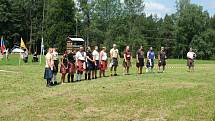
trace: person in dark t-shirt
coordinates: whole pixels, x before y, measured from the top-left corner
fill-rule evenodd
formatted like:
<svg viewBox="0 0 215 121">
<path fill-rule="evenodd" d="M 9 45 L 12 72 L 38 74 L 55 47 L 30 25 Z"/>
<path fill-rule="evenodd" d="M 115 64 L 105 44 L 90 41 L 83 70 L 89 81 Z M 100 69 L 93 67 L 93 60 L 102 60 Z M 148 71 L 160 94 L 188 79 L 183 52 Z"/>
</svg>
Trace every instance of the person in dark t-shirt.
<svg viewBox="0 0 215 121">
<path fill-rule="evenodd" d="M 164 47 L 161 47 L 161 51 L 159 51 L 158 56 L 158 70 L 159 68 L 158 72 L 161 72 L 160 68 L 162 65 L 163 69 L 162 72 L 164 72 L 166 64 L 166 60 L 167 58 L 165 50 L 164 52 Z"/>
<path fill-rule="evenodd" d="M 144 51 L 142 45 L 139 50 L 138 48 L 138 50 L 136 54 L 136 58 L 137 62 L 136 61 L 136 66 L 139 74 L 142 74 L 142 72 L 144 65 Z"/>
</svg>

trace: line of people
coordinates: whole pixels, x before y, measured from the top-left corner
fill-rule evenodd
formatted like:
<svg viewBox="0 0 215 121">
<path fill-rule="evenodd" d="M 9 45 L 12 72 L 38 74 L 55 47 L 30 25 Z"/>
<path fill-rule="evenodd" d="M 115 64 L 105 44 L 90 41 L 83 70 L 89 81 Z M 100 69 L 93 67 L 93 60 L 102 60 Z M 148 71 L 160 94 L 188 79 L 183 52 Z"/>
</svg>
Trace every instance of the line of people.
<svg viewBox="0 0 215 121">
<path fill-rule="evenodd" d="M 65 83 L 66 77 L 67 75 L 67 80 L 69 83 L 72 82 L 77 82 L 82 80 L 83 75 L 85 80 L 97 79 L 98 75 L 99 75 L 100 79 L 102 76 L 106 78 L 106 71 L 109 65 L 110 71 L 110 76 L 117 76 L 117 68 L 119 64 L 119 60 L 120 56 L 119 51 L 117 48 L 116 44 L 113 44 L 113 48 L 111 49 L 109 54 L 110 56 L 110 61 L 108 61 L 108 54 L 106 51 L 106 47 L 103 47 L 99 53 L 98 48 L 96 45 L 93 51 L 92 51 L 90 47 L 88 47 L 86 53 L 84 47 L 80 47 L 78 51 L 77 52 L 73 51 L 73 52 L 68 51 L 63 54 L 62 58 L 58 59 L 58 54 L 55 48 L 49 48 L 48 52 L 45 57 L 46 59 L 45 72 L 44 77 L 47 81 L 47 86 L 52 86 L 53 84 L 57 84 L 56 76 L 58 72 L 58 66 L 60 62 L 61 84 Z M 144 66 L 146 67 L 146 72 L 153 72 L 153 70 L 155 62 L 155 52 L 154 52 L 152 47 L 150 47 L 147 53 L 145 59 L 145 54 L 144 49 L 142 46 L 137 50 L 136 55 L 136 61 L 137 73 L 142 75 Z M 123 59 L 124 75 L 128 75 L 129 73 L 130 68 L 132 65 L 132 54 L 128 45 L 126 47 L 123 53 Z M 158 53 L 158 72 L 164 72 L 165 70 L 167 56 L 163 46 L 161 49 Z M 189 57 L 196 53 L 190 53 L 188 58 L 189 65 L 187 66 L 191 67 L 194 66 L 193 61 L 189 61 L 194 57 Z"/>
</svg>

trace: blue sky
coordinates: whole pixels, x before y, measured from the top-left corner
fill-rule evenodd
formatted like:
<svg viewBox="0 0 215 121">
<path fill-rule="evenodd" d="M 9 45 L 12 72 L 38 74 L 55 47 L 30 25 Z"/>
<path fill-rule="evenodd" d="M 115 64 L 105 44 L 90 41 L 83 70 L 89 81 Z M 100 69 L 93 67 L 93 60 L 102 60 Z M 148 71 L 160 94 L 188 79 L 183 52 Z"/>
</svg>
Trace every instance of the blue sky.
<svg viewBox="0 0 215 121">
<path fill-rule="evenodd" d="M 147 15 L 153 14 L 153 15 L 157 14 L 158 17 L 164 17 L 166 13 L 167 14 L 171 14 L 175 12 L 176 10 L 176 0 L 145 0 L 145 11 Z M 191 0 L 191 2 L 199 5 L 203 6 L 204 10 L 207 10 L 209 12 L 210 16 L 214 15 L 215 13 L 215 0 Z"/>
</svg>

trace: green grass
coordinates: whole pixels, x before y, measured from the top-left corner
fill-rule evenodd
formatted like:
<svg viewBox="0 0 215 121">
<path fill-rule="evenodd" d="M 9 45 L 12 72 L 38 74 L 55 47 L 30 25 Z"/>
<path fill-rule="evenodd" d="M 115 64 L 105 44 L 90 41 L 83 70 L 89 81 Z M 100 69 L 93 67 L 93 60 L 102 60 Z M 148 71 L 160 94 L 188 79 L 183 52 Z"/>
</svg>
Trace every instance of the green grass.
<svg viewBox="0 0 215 121">
<path fill-rule="evenodd" d="M 76 83 L 60 85 L 52 88 L 46 88 L 43 78 L 44 64 L 40 65 L 37 63 L 31 64 L 33 63 L 26 64 L 22 63 L 19 67 L 17 61 L 18 61 L 17 56 L 11 56 L 8 65 L 0 65 L 0 70 L 6 70 L 13 71 L 12 73 L 4 72 L 0 72 L 0 120 L 21 120 L 25 121 L 32 120 L 56 121 L 63 120 L 79 120 L 84 121 L 88 120 L 92 121 L 97 120 L 97 121 L 106 120 L 122 121 L 145 120 L 165 120 L 174 121 L 178 120 L 182 121 L 186 120 L 201 121 L 208 121 L 215 120 L 215 80 L 214 71 L 215 66 L 214 61 L 206 61 L 196 60 L 196 71 L 192 73 L 187 72 L 185 67 L 186 61 L 184 60 L 168 60 L 168 67 L 178 67 L 176 68 L 168 68 L 165 73 L 149 73 L 141 75 L 135 75 L 136 69 L 134 63 L 131 71 L 133 75 L 123 76 L 122 73 L 122 67 L 120 64 L 119 72 L 120 76 L 104 78 L 91 81 L 84 81 Z M 58 80 L 60 79 L 60 75 L 58 75 Z"/>
</svg>

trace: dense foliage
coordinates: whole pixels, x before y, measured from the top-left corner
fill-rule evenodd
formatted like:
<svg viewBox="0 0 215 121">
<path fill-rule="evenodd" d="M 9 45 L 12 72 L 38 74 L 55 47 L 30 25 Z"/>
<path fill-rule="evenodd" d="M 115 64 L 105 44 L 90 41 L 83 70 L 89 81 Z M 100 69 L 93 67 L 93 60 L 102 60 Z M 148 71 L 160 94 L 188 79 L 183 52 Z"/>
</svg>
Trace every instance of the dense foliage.
<svg viewBox="0 0 215 121">
<path fill-rule="evenodd" d="M 66 48 L 65 38 L 69 35 L 83 37 L 89 45 L 94 46 L 94 45 L 111 47 L 113 43 L 116 43 L 122 52 L 126 45 L 130 45 L 133 52 L 135 52 L 140 45 L 143 45 L 146 49 L 151 46 L 158 50 L 162 46 L 166 47 L 169 56 L 176 58 L 183 58 L 188 50 L 189 47 L 193 47 L 198 55 L 198 58 L 205 59 L 211 59 L 215 57 L 215 15 L 211 17 L 208 12 L 203 10 L 203 7 L 191 3 L 190 0 L 177 0 L 177 4 L 176 8 L 177 12 L 171 15 L 166 15 L 163 19 L 153 15 L 147 16 L 144 11 L 144 0 L 124 0 L 123 4 L 120 0 L 44 0 L 0 0 L 0 32 L 3 34 L 6 41 L 7 47 L 12 48 L 14 44 L 20 42 L 20 37 L 23 37 L 30 51 L 39 51 L 42 36 L 44 36 L 44 42 L 46 48 L 50 46 L 58 47 L 62 53 Z"/>
</svg>

